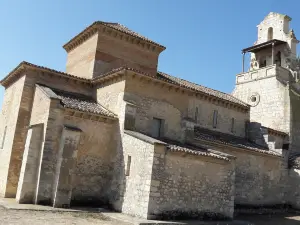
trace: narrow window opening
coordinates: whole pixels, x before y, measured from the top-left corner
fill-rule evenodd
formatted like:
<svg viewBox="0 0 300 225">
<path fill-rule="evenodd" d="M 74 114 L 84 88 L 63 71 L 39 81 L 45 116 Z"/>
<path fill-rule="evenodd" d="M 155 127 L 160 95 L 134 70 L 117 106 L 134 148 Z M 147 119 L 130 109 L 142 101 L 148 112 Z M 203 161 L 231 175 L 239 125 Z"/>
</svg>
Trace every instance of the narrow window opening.
<svg viewBox="0 0 300 225">
<path fill-rule="evenodd" d="M 126 174 L 125 172 L 126 176 L 128 176 L 130 175 L 131 161 L 131 157 L 129 154 L 127 157 L 127 161 Z"/>
<path fill-rule="evenodd" d="M 273 29 L 274 28 L 270 27 L 268 29 L 268 41 L 273 39 Z"/>
<path fill-rule="evenodd" d="M 163 135 L 163 120 L 158 118 L 153 118 L 152 131 L 152 136 L 156 138 L 162 137 Z"/>
<path fill-rule="evenodd" d="M 216 128 L 217 127 L 218 117 L 218 111 L 216 110 L 214 110 L 213 115 L 213 128 Z"/>
<path fill-rule="evenodd" d="M 231 132 L 234 133 L 235 121 L 235 120 L 233 117 L 231 120 Z"/>
<path fill-rule="evenodd" d="M 2 142 L 1 145 L 1 149 L 5 148 L 4 147 L 5 139 L 6 138 L 7 126 L 5 126 L 3 134 Z"/>
</svg>

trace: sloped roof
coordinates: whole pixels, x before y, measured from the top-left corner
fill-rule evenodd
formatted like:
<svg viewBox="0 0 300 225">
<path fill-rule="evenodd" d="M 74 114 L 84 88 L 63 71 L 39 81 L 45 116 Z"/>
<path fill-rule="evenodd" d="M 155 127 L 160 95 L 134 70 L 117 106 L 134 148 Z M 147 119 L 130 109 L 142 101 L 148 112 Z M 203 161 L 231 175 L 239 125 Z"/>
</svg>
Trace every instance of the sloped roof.
<svg viewBox="0 0 300 225">
<path fill-rule="evenodd" d="M 251 150 L 257 152 L 270 155 L 277 156 L 281 156 L 280 154 L 265 147 L 249 141 L 247 139 L 224 133 L 217 131 L 215 131 L 200 127 L 196 127 L 195 130 L 195 138 L 216 143 L 219 144 L 226 145 L 238 148 Z"/>
<path fill-rule="evenodd" d="M 68 92 L 56 89 L 54 89 L 41 85 L 37 85 L 51 98 L 56 98 L 60 100 L 63 107 L 85 112 L 102 115 L 107 117 L 116 118 L 117 116 L 112 112 L 107 109 L 100 104 L 95 101 L 91 96 L 82 95 L 82 94 Z"/>
<path fill-rule="evenodd" d="M 64 49 L 67 50 L 67 51 L 71 49 L 70 47 L 74 41 L 78 39 L 81 41 L 85 39 L 85 37 L 89 37 L 97 32 L 97 29 L 94 28 L 96 28 L 100 25 L 103 25 L 109 28 L 119 31 L 123 33 L 142 40 L 150 43 L 159 47 L 164 50 L 166 48 L 165 47 L 138 33 L 131 30 L 125 26 L 118 23 L 108 22 L 101 21 L 97 21 L 92 24 L 84 29 L 84 30 L 74 37 L 63 46 Z"/>
<path fill-rule="evenodd" d="M 193 83 L 177 77 L 161 72 L 159 72 L 155 75 L 148 74 L 144 72 L 140 71 L 136 69 L 124 66 L 117 68 L 111 70 L 111 71 L 104 73 L 93 79 L 89 79 L 83 78 L 66 73 L 51 69 L 43 66 L 39 66 L 34 64 L 23 61 L 16 68 L 0 81 L 1 85 L 5 86 L 17 78 L 21 74 L 20 71 L 27 68 L 34 69 L 47 72 L 52 74 L 71 79 L 73 79 L 90 84 L 94 84 L 103 78 L 109 76 L 113 74 L 127 70 L 129 71 L 133 71 L 142 75 L 151 77 L 166 82 L 185 88 L 198 92 L 202 93 L 230 102 L 249 109 L 250 107 L 248 104 L 240 100 L 229 94 L 219 91 L 197 84 Z"/>
<path fill-rule="evenodd" d="M 232 102 L 242 105 L 247 107 L 249 105 L 244 102 L 240 100 L 229 94 L 219 91 L 213 89 L 197 84 L 193 83 L 189 81 L 183 80 L 185 79 L 178 78 L 162 72 L 158 72 L 157 76 L 171 81 L 181 86 L 186 87 L 192 89 L 196 91 L 199 91 L 218 98 Z"/>
<path fill-rule="evenodd" d="M 145 134 L 139 132 L 128 130 L 124 130 L 124 133 L 151 144 L 160 144 L 165 145 L 168 151 L 173 152 L 181 152 L 193 155 L 203 156 L 215 158 L 227 161 L 231 160 L 229 159 L 231 158 L 235 158 L 235 157 L 215 150 L 211 151 L 211 150 L 204 147 L 196 146 L 185 144 L 180 143 L 177 141 L 172 140 L 164 139 L 159 140 L 159 139 L 151 137 Z"/>
</svg>

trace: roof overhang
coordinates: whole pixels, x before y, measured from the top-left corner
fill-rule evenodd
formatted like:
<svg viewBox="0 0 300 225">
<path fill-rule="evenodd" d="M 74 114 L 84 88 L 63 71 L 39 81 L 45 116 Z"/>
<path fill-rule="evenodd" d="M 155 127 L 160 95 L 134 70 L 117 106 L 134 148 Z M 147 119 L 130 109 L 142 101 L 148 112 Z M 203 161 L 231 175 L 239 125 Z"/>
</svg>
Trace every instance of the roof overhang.
<svg viewBox="0 0 300 225">
<path fill-rule="evenodd" d="M 274 46 L 282 45 L 283 44 L 287 44 L 287 42 L 275 39 L 272 39 L 272 40 L 259 44 L 246 48 L 242 50 L 242 53 L 250 52 L 255 53 L 264 49 L 268 49 L 269 48 L 274 44 Z"/>
</svg>

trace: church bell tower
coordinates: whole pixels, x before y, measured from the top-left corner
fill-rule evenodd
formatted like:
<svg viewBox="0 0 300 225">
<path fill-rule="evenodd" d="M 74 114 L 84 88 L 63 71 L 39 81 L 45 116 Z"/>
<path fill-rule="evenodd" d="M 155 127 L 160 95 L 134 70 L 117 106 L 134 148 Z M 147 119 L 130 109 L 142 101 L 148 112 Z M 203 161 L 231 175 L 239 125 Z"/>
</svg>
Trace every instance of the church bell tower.
<svg viewBox="0 0 300 225">
<path fill-rule="evenodd" d="M 290 148 L 300 152 L 300 87 L 299 82 L 300 66 L 300 62 L 296 52 L 296 47 L 299 41 L 296 38 L 294 31 L 290 27 L 291 18 L 286 15 L 270 12 L 258 26 L 257 39 L 253 46 L 246 48 L 242 50 L 243 61 L 242 72 L 236 75 L 236 83 L 235 88 L 232 94 L 236 97 L 247 103 L 251 106 L 250 111 L 250 121 L 275 130 L 283 131 L 289 135 Z M 245 71 L 245 54 L 250 54 L 249 70 Z"/>
</svg>

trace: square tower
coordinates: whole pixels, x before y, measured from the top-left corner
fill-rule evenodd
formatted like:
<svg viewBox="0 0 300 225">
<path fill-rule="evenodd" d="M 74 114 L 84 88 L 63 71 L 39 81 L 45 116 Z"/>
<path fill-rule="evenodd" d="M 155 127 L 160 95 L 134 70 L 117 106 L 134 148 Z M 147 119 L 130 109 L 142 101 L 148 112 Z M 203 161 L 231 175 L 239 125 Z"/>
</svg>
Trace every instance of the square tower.
<svg viewBox="0 0 300 225">
<path fill-rule="evenodd" d="M 92 79 L 104 73 L 123 66 L 132 68 L 151 74 L 156 74 L 159 54 L 165 49 L 165 47 L 135 32 L 120 24 L 107 22 L 97 21 L 78 34 L 62 47 L 68 52 L 67 59 L 66 72 L 80 77 Z"/>
</svg>

